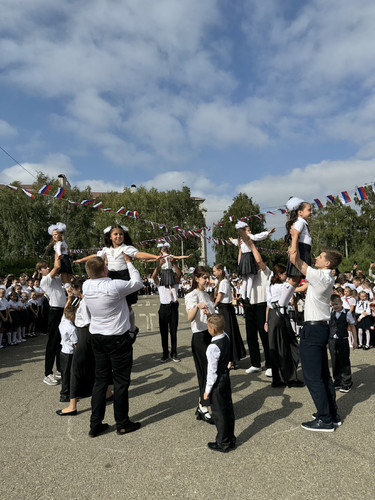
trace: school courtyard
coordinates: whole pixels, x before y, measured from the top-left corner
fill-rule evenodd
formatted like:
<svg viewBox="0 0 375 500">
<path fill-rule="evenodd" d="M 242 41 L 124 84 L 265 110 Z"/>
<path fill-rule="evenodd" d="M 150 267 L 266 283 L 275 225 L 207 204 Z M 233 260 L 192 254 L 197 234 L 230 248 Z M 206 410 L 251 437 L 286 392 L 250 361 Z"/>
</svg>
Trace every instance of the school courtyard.
<svg viewBox="0 0 375 500">
<path fill-rule="evenodd" d="M 30 339 L 16 347 L 9 347 L 0 351 L 0 444 L 0 495 L 4 500 L 55 499 L 206 499 L 210 498 L 262 500 L 317 499 L 373 499 L 375 495 L 375 396 L 375 349 L 354 351 L 351 355 L 354 387 L 348 394 L 337 393 L 339 411 L 344 424 L 333 433 L 307 432 L 300 427 L 301 422 L 311 420 L 311 415 L 315 410 L 306 388 L 273 388 L 264 371 L 250 375 L 244 373 L 250 364 L 248 358 L 241 361 L 237 370 L 231 372 L 231 377 L 236 420 L 237 449 L 227 454 L 212 452 L 207 447 L 207 442 L 215 440 L 215 427 L 196 420 L 194 414 L 197 404 L 197 381 L 190 347 L 191 331 L 186 319 L 184 304 L 180 299 L 180 324 L 178 332 L 178 352 L 182 362 L 160 363 L 161 347 L 157 314 L 159 303 L 157 296 L 142 296 L 134 309 L 141 332 L 134 347 L 134 362 L 130 392 L 130 417 L 142 423 L 141 430 L 121 437 L 115 433 L 112 403 L 108 404 L 105 420 L 111 426 L 109 432 L 93 439 L 89 438 L 90 399 L 79 401 L 77 416 L 59 417 L 55 412 L 65 404 L 59 403 L 59 386 L 48 386 L 43 383 L 45 336 Z M 246 339 L 243 319 L 239 318 L 242 337 Z"/>
</svg>

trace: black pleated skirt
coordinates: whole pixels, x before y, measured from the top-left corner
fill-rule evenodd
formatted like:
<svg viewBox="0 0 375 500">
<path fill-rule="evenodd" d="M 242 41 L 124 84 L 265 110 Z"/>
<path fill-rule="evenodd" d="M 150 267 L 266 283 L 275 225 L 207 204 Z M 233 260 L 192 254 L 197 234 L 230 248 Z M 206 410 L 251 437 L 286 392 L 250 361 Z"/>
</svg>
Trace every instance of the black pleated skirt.
<svg viewBox="0 0 375 500">
<path fill-rule="evenodd" d="M 161 271 L 160 278 L 160 285 L 168 287 L 176 285 L 175 274 L 172 269 L 166 269 Z"/>
<path fill-rule="evenodd" d="M 309 266 L 311 266 L 311 245 L 310 245 L 303 243 L 298 243 L 299 253 L 301 260 L 305 262 Z M 288 259 L 287 270 L 287 276 L 289 277 L 296 276 L 300 276 L 301 278 L 305 278 L 305 277 Z"/>
<path fill-rule="evenodd" d="M 226 303 L 220 303 L 218 307 L 219 313 L 223 315 L 225 319 L 225 331 L 228 335 L 230 339 L 231 343 L 231 348 L 232 352 L 231 361 L 237 362 L 241 359 L 246 358 L 246 352 L 239 328 L 234 308 L 232 304 Z"/>
<path fill-rule="evenodd" d="M 240 263 L 239 264 L 237 274 L 241 276 L 252 274 L 254 275 L 257 274 L 258 269 L 252 252 L 246 252 L 241 255 Z"/>
</svg>

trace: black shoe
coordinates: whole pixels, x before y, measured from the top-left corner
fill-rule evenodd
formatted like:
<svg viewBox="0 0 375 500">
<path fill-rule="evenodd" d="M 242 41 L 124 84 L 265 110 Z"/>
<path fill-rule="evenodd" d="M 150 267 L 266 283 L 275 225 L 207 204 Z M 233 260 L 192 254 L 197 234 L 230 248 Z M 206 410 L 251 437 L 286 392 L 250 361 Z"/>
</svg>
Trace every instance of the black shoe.
<svg viewBox="0 0 375 500">
<path fill-rule="evenodd" d="M 182 361 L 181 360 L 181 359 L 177 357 L 179 356 L 175 355 L 170 357 L 172 358 L 171 359 L 175 362 L 177 363 Z"/>
<path fill-rule="evenodd" d="M 62 396 L 60 396 L 60 402 L 65 403 L 70 402 L 70 397 Z"/>
<path fill-rule="evenodd" d="M 77 410 L 75 410 L 68 412 L 63 413 L 62 410 L 57 410 L 56 413 L 57 415 L 62 416 L 72 416 L 77 415 Z"/>
<path fill-rule="evenodd" d="M 289 388 L 294 387 L 305 387 L 305 386 L 304 382 L 300 380 L 295 380 L 297 381 L 291 381 L 287 383 L 289 384 L 287 384 Z"/>
<path fill-rule="evenodd" d="M 352 384 L 349 386 L 344 386 L 339 389 L 340 392 L 343 393 L 347 393 L 351 390 L 352 386 Z"/>
<path fill-rule="evenodd" d="M 334 427 L 338 427 L 342 425 L 342 422 L 340 417 L 339 414 L 336 414 L 336 416 L 332 418 Z M 317 413 L 313 413 L 312 416 L 312 418 L 316 420 L 317 418 Z"/>
<path fill-rule="evenodd" d="M 124 428 L 117 429 L 117 433 L 118 435 L 122 435 L 137 431 L 141 427 L 141 423 L 139 422 L 133 422 L 129 421 L 125 426 Z"/>
<path fill-rule="evenodd" d="M 209 449 L 213 450 L 211 451 L 216 451 L 224 453 L 228 453 L 233 448 L 230 446 L 227 448 L 223 448 L 219 447 L 219 445 L 215 442 L 209 442 L 207 445 Z"/>
<path fill-rule="evenodd" d="M 212 417 L 208 411 L 204 412 L 198 407 L 196 410 L 195 415 L 197 420 L 201 420 L 205 422 L 213 425 L 214 423 L 214 421 Z"/>
<path fill-rule="evenodd" d="M 160 360 L 161 363 L 166 363 L 168 361 L 169 357 L 169 355 L 165 356 L 162 356 L 162 358 Z"/>
<path fill-rule="evenodd" d="M 281 381 L 277 382 L 272 382 L 271 386 L 275 388 L 278 387 L 286 387 L 287 384 Z"/>
<path fill-rule="evenodd" d="M 334 385 L 335 390 L 340 390 L 343 386 L 340 384 L 336 384 L 338 385 Z"/>
<path fill-rule="evenodd" d="M 332 423 L 327 424 L 322 421 L 323 420 L 317 419 L 310 422 L 305 422 L 301 424 L 301 427 L 305 429 L 305 430 L 321 432 L 334 432 L 335 428 L 334 424 Z"/>
<path fill-rule="evenodd" d="M 91 428 L 88 435 L 93 438 L 105 432 L 109 427 L 110 426 L 106 423 L 102 423 L 98 425 L 94 428 L 92 430 Z"/>
</svg>

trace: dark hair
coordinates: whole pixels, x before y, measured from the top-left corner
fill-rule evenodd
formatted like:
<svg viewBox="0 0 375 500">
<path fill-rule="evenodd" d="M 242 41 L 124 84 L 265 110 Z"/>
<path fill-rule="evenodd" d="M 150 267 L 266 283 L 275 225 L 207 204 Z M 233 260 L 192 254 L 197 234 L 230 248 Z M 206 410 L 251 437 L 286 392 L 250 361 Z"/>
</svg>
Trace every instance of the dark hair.
<svg viewBox="0 0 375 500">
<path fill-rule="evenodd" d="M 220 271 L 221 271 L 222 274 L 221 275 L 218 279 L 218 280 L 217 284 L 215 288 L 215 292 L 214 296 L 217 297 L 218 292 L 220 285 L 221 281 L 226 278 L 225 277 L 224 265 L 220 264 L 215 264 L 214 267 Z"/>
<path fill-rule="evenodd" d="M 299 211 L 304 209 L 306 205 L 310 205 L 310 203 L 304 201 L 300 203 L 297 208 L 290 211 L 289 214 L 289 219 L 286 224 L 286 234 L 284 240 L 287 245 L 289 245 L 292 239 L 292 237 L 290 233 L 290 231 L 294 223 L 297 221 L 298 217 L 298 211 Z"/>
<path fill-rule="evenodd" d="M 338 251 L 334 249 L 326 249 L 322 251 L 326 254 L 326 258 L 330 263 L 329 269 L 333 269 L 337 268 L 340 264 L 342 260 L 342 254 Z"/>
<path fill-rule="evenodd" d="M 282 282 L 280 279 L 280 275 L 285 273 L 286 271 L 286 267 L 282 265 L 278 264 L 276 264 L 273 269 L 273 276 L 272 276 L 270 281 L 271 285 L 282 283 Z"/>
<path fill-rule="evenodd" d="M 84 282 L 86 281 L 85 278 L 81 277 L 75 277 L 77 278 L 73 278 L 71 282 L 71 287 L 82 292 L 82 287 Z"/>
<path fill-rule="evenodd" d="M 124 235 L 124 244 L 127 245 L 133 246 L 133 244 L 130 236 L 128 232 L 129 231 L 124 231 L 123 227 L 117 224 L 113 226 L 112 226 L 110 230 L 106 233 L 105 234 L 105 247 L 113 247 L 113 244 L 111 239 L 110 238 L 111 232 L 115 229 L 120 229 L 123 231 Z"/>
<path fill-rule="evenodd" d="M 333 293 L 330 298 L 330 302 L 336 301 L 340 300 L 341 302 L 341 298 L 340 295 L 336 294 L 338 293 Z"/>
<path fill-rule="evenodd" d="M 191 276 L 192 278 L 192 283 L 191 287 L 188 292 L 189 293 L 197 288 L 198 284 L 196 278 L 199 278 L 206 274 L 210 275 L 210 269 L 206 266 L 197 266 Z"/>
</svg>

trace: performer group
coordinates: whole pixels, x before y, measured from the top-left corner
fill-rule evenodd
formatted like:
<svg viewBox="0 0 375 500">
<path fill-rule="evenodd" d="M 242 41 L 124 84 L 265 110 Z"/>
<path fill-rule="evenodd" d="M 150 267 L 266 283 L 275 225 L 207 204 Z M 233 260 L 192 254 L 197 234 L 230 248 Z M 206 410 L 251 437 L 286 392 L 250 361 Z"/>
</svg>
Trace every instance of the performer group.
<svg viewBox="0 0 375 500">
<path fill-rule="evenodd" d="M 133 357 L 133 345 L 139 333 L 133 307 L 146 284 L 133 263 L 134 259 L 155 263 L 151 281 L 161 303 L 158 314 L 162 350 L 161 363 L 180 362 L 177 339 L 180 299 L 184 297 L 187 318 L 192 330 L 191 347 L 198 383 L 195 416 L 196 420 L 217 426 L 216 440 L 208 443 L 209 450 L 226 453 L 236 449 L 235 421 L 229 372 L 237 368 L 246 354 L 237 319 L 238 314 L 244 314 L 251 366 L 245 372 L 250 375 L 262 371 L 258 334 L 262 343 L 266 375 L 272 379 L 271 388 L 307 388 L 316 407 L 313 418 L 302 423 L 302 428 L 309 431 L 332 432 L 342 424 L 336 402 L 336 391 L 349 392 L 353 385 L 350 362 L 350 349 L 360 347 L 368 350 L 371 346 L 375 307 L 371 285 L 356 269 L 353 276 L 339 275 L 337 269 L 343 259 L 337 250 L 323 248 L 313 263 L 311 256 L 312 243 L 308 222 L 312 215 L 311 204 L 294 196 L 287 203 L 288 217 L 285 240 L 289 248 L 287 266 L 276 264 L 272 272 L 256 247 L 256 242 L 268 237 L 275 229 L 252 235 L 249 225 L 242 221 L 236 223 L 238 238 L 230 240 L 239 248 L 237 272 L 229 274 L 221 263 L 216 263 L 212 270 L 203 266 L 194 267 L 188 283 L 183 277 L 177 261 L 191 258 L 193 254 L 173 256 L 168 241 L 160 240 L 155 253 L 141 252 L 134 247 L 127 227 L 120 225 L 109 226 L 104 231 L 105 245 L 99 253 L 74 261 L 84 262 L 88 279 L 73 276 L 65 234 L 67 227 L 61 221 L 48 228 L 54 250 L 53 266 L 43 259 L 37 263 L 35 276 L 26 283 L 25 278 L 0 285 L 0 350 L 3 346 L 3 334 L 8 346 L 15 346 L 40 332 L 47 334 L 43 383 L 50 386 L 60 385 L 60 402 L 68 404 L 56 412 L 59 417 L 78 415 L 79 399 L 91 396 L 91 411 L 89 436 L 93 438 L 108 431 L 109 426 L 104 421 L 107 401 L 112 401 L 117 434 L 122 435 L 139 430 L 141 423 L 130 420 L 128 395 Z M 331 356 L 332 378 L 329 368 L 327 345 Z M 301 362 L 303 380 L 298 369 Z"/>
</svg>

